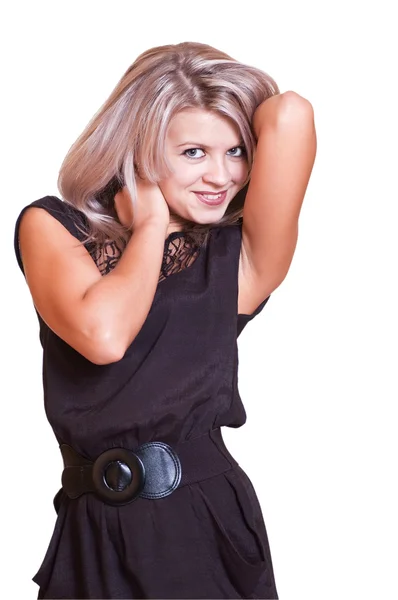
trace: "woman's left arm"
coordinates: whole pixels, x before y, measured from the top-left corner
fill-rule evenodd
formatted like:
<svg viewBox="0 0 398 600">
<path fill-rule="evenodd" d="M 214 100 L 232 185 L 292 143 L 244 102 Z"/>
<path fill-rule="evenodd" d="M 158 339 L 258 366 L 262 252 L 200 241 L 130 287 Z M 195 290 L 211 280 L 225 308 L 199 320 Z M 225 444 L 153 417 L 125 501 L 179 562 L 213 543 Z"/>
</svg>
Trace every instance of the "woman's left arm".
<svg viewBox="0 0 398 600">
<path fill-rule="evenodd" d="M 298 219 L 315 159 L 317 145 L 313 109 L 309 101 L 292 91 L 268 98 L 256 109 L 252 124 L 257 140 L 256 152 L 243 210 L 242 249 L 244 253 L 247 273 L 260 298 L 265 298 L 278 287 L 286 276 L 293 258 L 298 236 Z"/>
</svg>

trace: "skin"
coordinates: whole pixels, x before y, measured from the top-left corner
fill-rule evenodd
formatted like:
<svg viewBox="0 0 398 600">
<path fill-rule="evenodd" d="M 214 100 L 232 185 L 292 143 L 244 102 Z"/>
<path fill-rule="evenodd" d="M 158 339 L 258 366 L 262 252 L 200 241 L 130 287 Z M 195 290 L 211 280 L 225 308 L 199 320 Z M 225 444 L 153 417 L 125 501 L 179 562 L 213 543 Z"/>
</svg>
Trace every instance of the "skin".
<svg viewBox="0 0 398 600">
<path fill-rule="evenodd" d="M 269 98 L 259 105 L 254 113 L 252 126 L 256 137 L 256 154 L 243 210 L 242 242 L 239 267 L 239 311 L 248 315 L 282 283 L 287 274 L 295 251 L 298 235 L 298 219 L 316 155 L 316 138 L 313 108 L 309 101 L 292 91 L 288 91 Z M 222 115 L 199 109 L 187 109 L 176 115 L 170 124 L 166 141 L 167 156 L 172 168 L 172 175 L 152 187 L 140 196 L 145 198 L 145 211 L 141 207 L 137 214 L 141 220 L 158 218 L 159 213 L 167 213 L 160 221 L 165 222 L 166 236 L 181 229 L 175 215 L 203 224 L 215 224 L 221 219 L 231 201 L 247 180 L 248 166 L 246 159 L 235 148 L 240 145 L 239 133 L 235 125 Z M 193 191 L 228 191 L 225 202 L 218 207 L 208 207 L 199 200 Z M 131 202 L 120 194 L 120 210 L 124 213 L 121 221 L 128 225 L 132 222 Z"/>
<path fill-rule="evenodd" d="M 156 259 L 159 266 L 162 256 L 161 238 L 169 225 L 168 205 L 158 187 L 151 185 L 139 206 L 138 215 L 143 228 L 139 226 L 113 271 L 104 278 L 86 249 L 58 221 L 42 208 L 30 207 L 20 223 L 19 239 L 25 274 L 36 309 L 48 326 L 68 344 L 94 363 L 101 365 L 119 361 L 146 320 L 158 282 L 158 270 L 150 271 Z M 286 276 L 296 246 L 299 214 L 315 158 L 316 140 L 313 109 L 309 102 L 292 91 L 272 98 L 260 105 L 254 114 L 253 125 L 257 140 L 256 155 L 243 211 L 242 244 L 239 268 L 238 314 L 251 314 L 262 301 L 277 288 Z M 204 223 L 211 223 L 221 218 L 231 200 L 243 185 L 247 175 L 246 158 L 233 156 L 230 150 L 240 143 L 238 133 L 230 122 L 217 115 L 195 111 L 195 115 L 181 114 L 169 132 L 167 152 L 173 167 L 173 175 L 162 182 L 171 210 L 189 219 Z M 225 206 L 210 209 L 198 201 L 193 192 L 197 188 L 215 191 L 229 189 Z M 202 152 L 189 152 L 196 158 L 190 159 L 181 152 L 193 146 L 176 149 L 176 145 L 187 141 L 206 142 L 209 148 Z M 131 199 L 117 194 L 123 214 L 122 222 L 128 226 L 132 222 Z M 131 311 L 131 307 L 138 297 L 137 310 Z"/>
<path fill-rule="evenodd" d="M 158 183 L 171 212 L 189 220 L 202 224 L 213 224 L 219 221 L 225 213 L 229 204 L 244 185 L 248 175 L 249 169 L 245 153 L 241 143 L 239 129 L 227 118 L 212 112 L 200 109 L 184 109 L 171 120 L 166 139 L 165 151 L 173 171 L 172 175 Z M 221 192 L 227 190 L 226 200 L 219 206 L 212 207 L 204 205 L 193 191 Z M 171 216 L 167 234 L 180 229 Z"/>
<path fill-rule="evenodd" d="M 242 249 L 242 269 L 246 282 L 242 288 L 247 291 L 246 298 L 250 308 L 258 301 L 272 293 L 284 280 L 289 270 L 297 244 L 299 216 L 314 163 L 317 146 L 313 107 L 309 101 L 293 91 L 288 91 L 266 100 L 256 108 L 253 118 L 253 128 L 257 139 L 256 154 L 243 210 Z"/>
</svg>

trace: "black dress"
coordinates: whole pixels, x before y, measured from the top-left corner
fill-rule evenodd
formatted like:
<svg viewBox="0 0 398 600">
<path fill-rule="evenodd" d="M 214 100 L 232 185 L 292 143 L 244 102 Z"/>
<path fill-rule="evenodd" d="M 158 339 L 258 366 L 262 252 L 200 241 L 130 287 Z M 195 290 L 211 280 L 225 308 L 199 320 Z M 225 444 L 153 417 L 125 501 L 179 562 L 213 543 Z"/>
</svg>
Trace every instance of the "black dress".
<svg viewBox="0 0 398 600">
<path fill-rule="evenodd" d="M 107 365 L 95 365 L 54 334 L 38 315 L 43 356 L 44 411 L 59 443 L 66 443 L 91 460 L 110 447 L 132 448 L 149 441 L 160 440 L 170 445 L 196 437 L 223 426 L 238 428 L 246 422 L 246 414 L 238 390 L 238 356 L 237 337 L 248 322 L 263 309 L 268 296 L 251 315 L 237 315 L 239 257 L 242 233 L 240 224 L 213 228 L 207 245 L 194 248 L 185 232 L 172 232 L 165 241 L 162 272 L 149 314 L 139 333 L 120 361 Z M 167 497 L 156 499 L 137 498 L 133 503 L 118 507 L 104 503 L 90 492 L 72 500 L 61 490 L 55 504 L 58 515 L 46 555 L 33 580 L 40 587 L 38 598 L 67 599 L 155 599 L 278 598 L 266 530 L 260 506 L 252 483 L 242 469 L 236 465 L 224 473 L 177 489 Z M 25 207 L 20 214 L 15 227 L 15 249 L 19 265 L 23 272 L 18 240 L 18 228 L 23 212 L 30 206 L 42 207 L 57 219 L 77 238 L 83 240 L 80 225 L 85 217 L 55 196 L 46 196 Z M 167 266 L 172 263 L 182 265 L 188 253 L 191 258 L 189 266 L 174 271 Z M 113 262 L 97 266 L 104 275 L 116 264 L 116 254 Z"/>
</svg>

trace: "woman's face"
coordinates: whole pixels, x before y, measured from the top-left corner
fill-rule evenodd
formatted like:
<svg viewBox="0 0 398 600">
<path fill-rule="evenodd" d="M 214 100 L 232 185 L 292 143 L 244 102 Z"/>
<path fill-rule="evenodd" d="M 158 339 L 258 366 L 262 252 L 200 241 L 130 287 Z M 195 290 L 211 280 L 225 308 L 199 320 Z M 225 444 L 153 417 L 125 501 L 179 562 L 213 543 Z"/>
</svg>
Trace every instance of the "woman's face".
<svg viewBox="0 0 398 600">
<path fill-rule="evenodd" d="M 214 113 L 200 109 L 184 109 L 171 120 L 166 139 L 166 154 L 173 171 L 169 177 L 159 182 L 159 186 L 171 211 L 186 219 L 202 224 L 212 224 L 217 222 L 223 217 L 229 204 L 246 182 L 249 170 L 245 152 L 238 128 L 227 118 Z M 168 233 L 176 230 L 171 218 Z M 214 205 L 205 204 L 206 200 Z"/>
</svg>

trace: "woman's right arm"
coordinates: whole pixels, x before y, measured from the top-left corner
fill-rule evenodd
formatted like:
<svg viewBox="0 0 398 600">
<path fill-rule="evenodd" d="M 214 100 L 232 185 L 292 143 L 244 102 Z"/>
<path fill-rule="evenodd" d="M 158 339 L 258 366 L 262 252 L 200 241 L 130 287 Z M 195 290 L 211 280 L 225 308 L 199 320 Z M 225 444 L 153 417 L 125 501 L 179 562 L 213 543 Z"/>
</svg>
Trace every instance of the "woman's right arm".
<svg viewBox="0 0 398 600">
<path fill-rule="evenodd" d="M 37 311 L 50 329 L 82 355 L 95 364 L 104 365 L 120 360 L 140 330 L 150 310 L 159 280 L 168 223 L 164 219 L 150 218 L 136 227 L 115 268 L 105 276 L 101 276 L 100 272 L 86 248 L 53 217 L 45 209 L 33 207 L 26 210 L 21 220 L 19 230 L 19 241 L 25 276 Z"/>
</svg>

